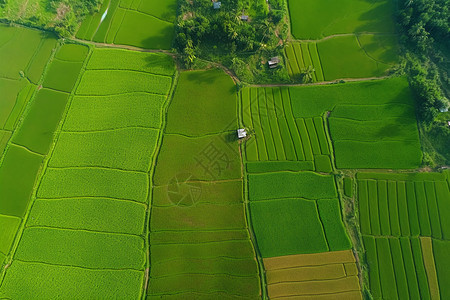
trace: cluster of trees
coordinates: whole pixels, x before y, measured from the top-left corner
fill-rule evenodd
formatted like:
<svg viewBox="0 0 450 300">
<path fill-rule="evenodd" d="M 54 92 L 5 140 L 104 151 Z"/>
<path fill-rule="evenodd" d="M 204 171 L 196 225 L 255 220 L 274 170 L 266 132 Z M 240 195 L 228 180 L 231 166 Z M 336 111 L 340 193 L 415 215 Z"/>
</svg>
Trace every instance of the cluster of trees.
<svg viewBox="0 0 450 300">
<path fill-rule="evenodd" d="M 49 0 L 46 4 L 40 7 L 41 11 L 37 11 L 32 16 L 20 17 L 17 19 L 11 18 L 12 21 L 35 27 L 44 29 L 55 32 L 58 36 L 68 37 L 73 35 L 78 28 L 79 24 L 82 22 L 86 15 L 92 14 L 98 11 L 103 0 Z M 11 4 L 12 6 L 14 0 L 0 0 L 0 7 L 6 7 Z M 31 6 L 33 4 L 23 4 Z"/>
<path fill-rule="evenodd" d="M 425 159 L 430 165 L 450 163 L 450 129 L 447 125 L 449 113 L 441 113 L 440 110 L 450 107 L 450 85 L 450 0 L 401 0 L 398 18 L 404 61 L 404 66 L 412 88 L 416 95 L 419 116 L 422 126 L 422 132 L 425 136 L 427 141 L 424 145 Z M 431 145 L 432 150 L 426 145 Z"/>
<path fill-rule="evenodd" d="M 54 30 L 58 35 L 67 37 L 73 35 L 77 29 L 80 23 L 82 22 L 86 15 L 92 14 L 98 11 L 103 0 L 52 0 L 49 2 L 48 9 L 50 10 L 57 16 L 56 21 L 49 29 Z"/>
<path fill-rule="evenodd" d="M 410 83 L 417 96 L 419 107 L 419 117 L 424 121 L 428 123 L 432 123 L 438 114 L 440 109 L 449 106 L 448 97 L 450 82 L 449 76 L 450 64 L 449 52 L 450 48 L 450 0 L 405 0 L 401 3 L 402 7 L 399 12 L 399 18 L 401 41 L 404 48 L 405 66 L 410 79 Z"/>
<path fill-rule="evenodd" d="M 285 12 L 277 10 L 269 11 L 265 1 L 233 0 L 223 0 L 221 9 L 214 9 L 211 0 L 183 0 L 180 7 L 180 13 L 178 17 L 175 47 L 182 57 L 184 65 L 189 68 L 195 64 L 197 58 L 203 58 L 222 63 L 228 67 L 232 68 L 238 76 L 248 81 L 255 81 L 254 72 L 258 73 L 258 66 L 254 65 L 250 68 L 247 66 L 255 60 L 253 56 L 264 56 L 277 55 L 281 48 L 278 41 L 287 35 L 287 26 L 284 31 L 279 28 Z M 241 20 L 241 15 L 249 15 L 250 21 Z M 272 71 L 276 75 L 279 71 Z"/>
</svg>

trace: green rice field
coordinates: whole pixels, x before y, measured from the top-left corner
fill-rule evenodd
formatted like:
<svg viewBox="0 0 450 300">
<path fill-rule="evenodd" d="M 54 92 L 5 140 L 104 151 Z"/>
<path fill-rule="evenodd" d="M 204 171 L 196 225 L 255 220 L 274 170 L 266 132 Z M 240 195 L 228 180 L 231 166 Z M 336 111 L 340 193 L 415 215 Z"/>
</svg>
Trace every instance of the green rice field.
<svg viewBox="0 0 450 300">
<path fill-rule="evenodd" d="M 391 79 L 357 83 L 349 83 L 344 85 L 316 86 L 290 88 L 293 115 L 297 118 L 313 117 L 328 114 L 327 120 L 336 161 L 336 167 L 345 169 L 360 168 L 366 169 L 379 168 L 413 169 L 420 165 L 422 158 L 418 131 L 415 116 L 413 99 L 406 80 L 400 77 Z"/>
<path fill-rule="evenodd" d="M 93 41 L 99 43 L 118 44 L 150 49 L 170 49 L 175 33 L 175 28 L 174 24 L 176 17 L 177 5 L 177 1 L 171 0 L 161 2 L 154 0 L 147 1 L 129 0 L 105 0 L 99 12 L 93 15 L 89 15 L 82 23 L 76 35 L 76 38 Z"/>
<path fill-rule="evenodd" d="M 393 17 L 395 9 L 395 2 L 387 0 L 373 2 L 361 0 L 347 0 L 337 3 L 330 3 L 324 0 L 313 1 L 299 0 L 288 0 L 289 12 L 293 36 L 297 39 L 318 39 L 333 35 L 351 33 L 373 32 L 394 33 L 394 21 Z"/>
<path fill-rule="evenodd" d="M 418 298 L 439 299 L 439 294 L 444 295 L 448 292 L 445 285 L 440 284 L 448 277 L 440 268 L 440 262 L 442 258 L 442 243 L 448 239 L 448 225 L 446 219 L 449 212 L 450 191 L 445 175 L 440 173 L 408 174 L 358 173 L 357 177 L 359 212 L 359 219 L 369 266 L 369 275 L 371 290 L 374 296 L 385 297 L 394 297 L 408 295 L 412 298 Z M 440 261 L 434 261 L 436 253 Z"/>
<path fill-rule="evenodd" d="M 290 76 L 294 79 L 301 79 L 310 67 L 313 71 L 311 82 L 329 81 L 340 79 L 360 78 L 369 77 L 380 77 L 386 74 L 387 70 L 397 63 L 398 59 L 398 47 L 395 35 L 384 35 L 362 34 L 360 35 L 339 36 L 316 42 L 305 42 L 288 44 L 285 48 L 285 54 L 288 61 L 288 69 Z"/>
<path fill-rule="evenodd" d="M 294 41 L 286 45 L 284 50 L 290 77 L 297 82 L 318 82 L 356 78 L 379 77 L 385 76 L 391 68 L 398 63 L 398 43 L 394 23 L 394 18 L 396 6 L 395 2 L 386 0 L 373 2 L 361 0 L 352 1 L 348 0 L 337 3 L 327 3 L 323 0 L 313 2 L 302 0 L 298 1 L 288 0 L 288 3 L 292 34 Z"/>
<path fill-rule="evenodd" d="M 0 0 L 0 299 L 338 299 L 450 299 L 450 171 L 444 166 L 429 167 L 428 140 L 424 140 L 414 92 L 398 64 L 402 61 L 395 21 L 397 1 L 344 0 L 340 2 L 295 0 L 221 1 L 221 8 L 216 1 L 107 0 L 90 3 L 99 7 L 93 14 L 73 16 L 73 5 L 87 10 L 85 2 Z M 179 35 L 181 25 L 191 40 L 205 26 L 227 33 L 232 41 L 216 61 L 210 56 L 219 49 L 194 42 L 181 52 L 177 44 L 188 36 Z M 265 34 L 243 52 L 237 49 L 267 22 L 278 22 L 280 27 L 267 27 Z M 251 84 L 236 75 L 240 72 L 266 72 L 275 79 Z M 26 25 L 51 30 L 70 21 L 74 35 L 58 36 Z M 280 58 L 279 66 L 269 70 L 268 56 Z M 210 10 L 210 19 L 195 14 L 195 9 Z M 234 14 L 235 20 L 219 19 Z"/>
</svg>

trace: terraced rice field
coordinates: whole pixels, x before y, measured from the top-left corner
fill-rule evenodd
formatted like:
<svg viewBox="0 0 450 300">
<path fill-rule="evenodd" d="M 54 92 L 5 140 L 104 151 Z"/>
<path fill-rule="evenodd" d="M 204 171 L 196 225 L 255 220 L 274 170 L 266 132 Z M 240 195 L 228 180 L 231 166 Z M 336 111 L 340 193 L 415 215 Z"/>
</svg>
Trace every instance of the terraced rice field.
<svg viewBox="0 0 450 300">
<path fill-rule="evenodd" d="M 109 49 L 90 49 L 85 46 L 63 46 L 52 63 L 39 93 L 47 91 L 36 111 L 36 119 L 29 119 L 36 133 L 27 136 L 26 122 L 21 128 L 25 132 L 19 141 L 29 142 L 26 147 L 45 154 L 51 149 L 51 155 L 45 162 L 37 192 L 33 196 L 32 207 L 23 229 L 22 236 L 14 254 L 14 262 L 5 275 L 0 293 L 1 297 L 36 297 L 35 290 L 41 291 L 37 296 L 45 298 L 68 297 L 74 293 L 73 285 L 84 284 L 75 291 L 79 297 L 114 297 L 136 298 L 143 293 L 142 286 L 149 261 L 145 248 L 148 243 L 145 225 L 151 193 L 151 172 L 162 125 L 161 114 L 153 113 L 139 119 L 143 112 L 161 111 L 167 100 L 175 71 L 171 58 L 158 54 L 145 54 Z M 46 122 L 38 126 L 39 109 L 45 109 L 46 100 L 55 95 L 63 94 L 74 88 L 57 111 L 57 115 L 62 116 L 63 122 Z M 43 130 L 54 129 L 57 133 L 55 144 L 46 134 L 41 139 L 31 139 Z M 142 69 L 143 62 L 158 58 L 166 62 L 158 67 Z M 61 77 L 56 74 L 64 64 L 63 68 L 74 72 L 65 74 L 64 84 L 57 84 Z M 113 58 L 117 63 L 102 69 L 98 68 L 98 61 L 106 61 Z M 141 66 L 139 70 L 124 64 L 128 58 Z M 127 78 L 114 85 L 101 84 L 117 78 Z M 47 278 L 45 290 L 41 288 L 41 278 Z M 135 85 L 143 76 L 146 81 L 145 85 Z M 141 101 L 137 102 L 128 101 L 128 95 Z M 34 116 L 32 107 L 26 120 Z M 90 121 L 79 123 L 80 119 L 88 117 Z M 79 66 L 78 73 L 74 70 L 73 65 Z M 95 109 L 101 110 L 102 114 L 95 114 Z M 119 110 L 122 117 L 115 119 Z"/>
<path fill-rule="evenodd" d="M 0 266 L 0 299 L 284 299 L 450 299 L 450 202 L 450 172 L 432 173 L 413 171 L 422 165 L 422 155 L 413 97 L 404 76 L 332 85 L 288 86 L 253 86 L 239 83 L 220 68 L 181 72 L 175 63 L 177 54 L 161 51 L 172 49 L 178 1 L 104 0 L 99 12 L 84 19 L 74 39 L 59 39 L 28 28 L 0 25 L 0 58 L 0 85 Z M 287 0 L 292 34 L 284 48 L 289 74 L 293 80 L 317 82 L 384 76 L 398 61 L 398 45 L 393 23 L 394 1 L 345 0 L 340 2 Z M 252 3 L 249 14 L 268 13 L 265 0 Z M 236 135 L 237 128 L 246 128 L 247 137 L 239 140 Z M 270 0 L 271 9 L 283 9 L 280 1 Z"/>
<path fill-rule="evenodd" d="M 77 38 L 101 43 L 126 45 L 150 49 L 170 49 L 175 33 L 174 23 L 176 18 L 177 4 L 176 0 L 161 1 L 151 0 L 142 1 L 140 0 L 105 0 L 99 12 L 86 18 L 79 29 L 76 35 Z"/>
<path fill-rule="evenodd" d="M 1 106 L 1 136 L 0 151 L 1 155 L 0 180 L 0 221 L 3 229 L 0 238 L 1 263 L 9 254 L 15 237 L 23 218 L 26 217 L 34 185 L 39 175 L 44 158 L 47 153 L 62 112 L 65 109 L 68 93 L 46 88 L 54 73 L 54 62 L 47 64 L 56 46 L 56 39 L 49 35 L 42 35 L 39 31 L 17 27 L 7 27 L 0 25 L 0 34 L 2 45 L 0 51 L 2 56 L 11 58 L 0 62 L 1 67 L 0 88 L 4 96 Z M 61 86 L 56 81 L 52 86 L 57 89 Z M 62 46 L 57 53 L 63 52 L 66 46 Z M 29 48 L 21 46 L 27 41 Z M 47 75 L 41 77 L 45 69 Z"/>
<path fill-rule="evenodd" d="M 230 138 L 229 129 L 236 126 L 233 122 L 238 100 L 232 90 L 234 85 L 230 78 L 221 70 L 181 72 L 173 98 L 167 109 L 166 129 L 155 169 L 153 194 L 150 221 L 150 282 L 147 292 L 148 299 L 173 298 L 217 298 L 240 297 L 248 299 L 258 299 L 260 292 L 260 279 L 256 256 L 248 231 L 242 194 L 243 184 L 238 144 L 234 138 Z M 187 117 L 203 116 L 189 126 L 184 126 Z"/>
<path fill-rule="evenodd" d="M 287 167 L 291 170 L 316 170 L 322 172 L 331 172 L 332 168 L 330 158 L 329 142 L 324 127 L 324 120 L 318 116 L 314 118 L 294 118 L 290 96 L 290 90 L 286 88 L 246 88 L 241 91 L 241 103 L 243 122 L 243 126 L 254 132 L 254 138 L 245 144 L 245 150 L 246 158 L 252 168 L 249 172 L 258 172 L 258 168 L 264 169 L 283 166 Z M 282 162 L 282 164 L 267 163 L 266 162 L 276 162 Z"/>
<path fill-rule="evenodd" d="M 328 299 L 363 299 L 360 284 L 357 276 L 359 271 L 355 262 L 355 258 L 351 250 L 338 251 L 310 254 L 304 254 L 265 258 L 264 263 L 266 271 L 268 290 L 268 296 L 272 299 L 292 298 L 296 297 L 303 298 Z"/>
<path fill-rule="evenodd" d="M 445 175 L 440 173 L 416 173 L 394 174 L 372 173 L 357 173 L 359 217 L 369 268 L 370 288 L 375 298 L 401 298 L 405 297 L 427 299 L 440 299 L 440 295 L 449 295 L 446 283 L 448 276 L 445 271 L 439 270 L 439 263 L 448 255 L 440 251 L 448 239 L 449 225 L 446 220 L 449 213 L 450 192 L 448 183 Z M 435 263 L 435 254 L 439 257 Z M 437 246 L 438 250 L 433 249 Z"/>
</svg>

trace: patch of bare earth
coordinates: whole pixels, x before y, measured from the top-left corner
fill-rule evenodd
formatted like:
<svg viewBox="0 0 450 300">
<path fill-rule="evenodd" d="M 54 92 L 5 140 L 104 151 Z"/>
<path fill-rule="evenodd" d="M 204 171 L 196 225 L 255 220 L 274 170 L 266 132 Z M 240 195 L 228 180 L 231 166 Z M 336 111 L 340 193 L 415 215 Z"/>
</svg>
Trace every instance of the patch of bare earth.
<svg viewBox="0 0 450 300">
<path fill-rule="evenodd" d="M 18 11 L 18 16 L 17 16 L 19 19 L 24 17 L 26 13 L 29 1 L 27 0 L 23 2 L 20 6 L 19 13 Z"/>
<path fill-rule="evenodd" d="M 183 20 L 187 20 L 193 18 L 193 13 L 191 12 L 187 12 L 189 13 L 185 13 L 183 16 Z"/>
<path fill-rule="evenodd" d="M 57 13 L 55 17 L 55 21 L 60 21 L 64 19 L 66 15 L 70 10 L 72 8 L 66 4 L 61 2 L 57 8 L 56 11 Z"/>
</svg>

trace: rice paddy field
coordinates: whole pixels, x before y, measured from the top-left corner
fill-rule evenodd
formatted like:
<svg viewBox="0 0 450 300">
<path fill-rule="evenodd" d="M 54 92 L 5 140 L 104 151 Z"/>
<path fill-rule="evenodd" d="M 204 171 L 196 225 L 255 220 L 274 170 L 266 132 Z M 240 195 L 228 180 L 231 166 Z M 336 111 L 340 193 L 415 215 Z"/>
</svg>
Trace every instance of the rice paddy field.
<svg viewBox="0 0 450 300">
<path fill-rule="evenodd" d="M 287 0 L 291 24 L 292 42 L 286 45 L 284 50 L 289 74 L 294 81 L 309 82 L 331 81 L 336 80 L 385 76 L 388 72 L 398 61 L 398 43 L 393 20 L 396 8 L 396 2 L 387 0 L 373 2 L 362 0 L 350 0 L 333 3 L 323 0 L 318 1 L 294 0 Z"/>
<path fill-rule="evenodd" d="M 251 9 L 288 9 L 291 26 L 289 36 L 282 48 L 292 80 L 311 84 L 248 85 L 218 63 L 189 70 L 181 68 L 179 54 L 170 51 L 175 35 L 178 1 L 104 0 L 98 13 L 85 17 L 74 37 L 63 39 L 43 31 L 0 23 L 0 234 L 0 299 L 413 299 L 450 299 L 450 171 L 424 168 L 421 139 L 417 123 L 414 97 L 404 76 L 388 76 L 390 68 L 398 63 L 398 47 L 393 20 L 396 4 L 392 1 L 345 0 L 338 3 L 298 0 L 258 2 Z M 0 15 L 28 14 L 31 3 L 11 0 L 6 6 L 0 4 Z M 246 137 L 238 138 L 237 129 L 245 129 Z M 231 2 L 223 1 L 222 10 Z"/>
<path fill-rule="evenodd" d="M 142 1 L 140 0 L 104 0 L 100 10 L 97 14 L 90 15 L 84 20 L 75 36 L 80 39 L 93 41 L 99 43 L 118 44 L 150 49 L 170 49 L 175 33 L 175 23 L 177 8 L 177 0 L 171 0 L 164 1 L 150 0 Z"/>
</svg>

